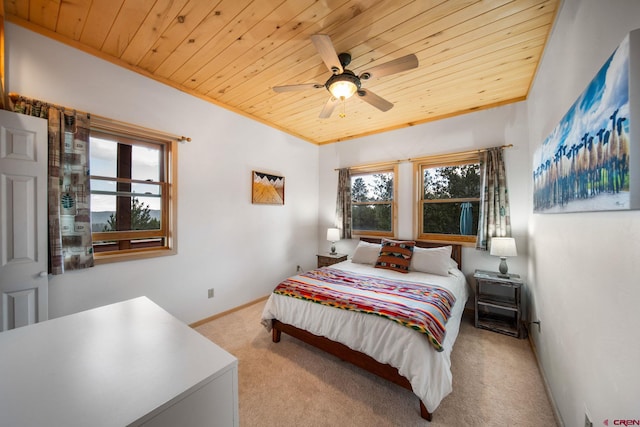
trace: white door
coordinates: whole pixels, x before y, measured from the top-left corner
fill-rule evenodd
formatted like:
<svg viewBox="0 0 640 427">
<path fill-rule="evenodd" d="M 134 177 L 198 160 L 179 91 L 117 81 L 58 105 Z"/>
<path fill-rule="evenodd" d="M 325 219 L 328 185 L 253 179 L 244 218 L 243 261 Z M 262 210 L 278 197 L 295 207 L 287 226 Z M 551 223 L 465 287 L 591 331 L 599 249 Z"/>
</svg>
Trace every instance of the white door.
<svg viewBox="0 0 640 427">
<path fill-rule="evenodd" d="M 6 111 L 0 109 L 0 332 L 48 319 L 47 234 L 47 120 Z"/>
</svg>

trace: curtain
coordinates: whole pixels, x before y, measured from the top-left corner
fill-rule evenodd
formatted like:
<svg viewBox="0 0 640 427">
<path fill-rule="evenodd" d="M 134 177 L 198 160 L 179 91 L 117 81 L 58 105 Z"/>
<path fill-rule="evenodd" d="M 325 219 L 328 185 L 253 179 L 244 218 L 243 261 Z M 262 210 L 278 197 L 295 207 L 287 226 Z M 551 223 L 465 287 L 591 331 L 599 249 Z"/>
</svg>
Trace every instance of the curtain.
<svg viewBox="0 0 640 427">
<path fill-rule="evenodd" d="M 476 248 L 482 250 L 487 250 L 488 246 L 488 241 L 493 237 L 510 237 L 511 233 L 509 200 L 506 180 L 505 167 L 503 159 L 503 149 L 499 147 L 486 150 L 484 156 L 480 163 L 481 165 L 481 196 L 478 229 Z"/>
<path fill-rule="evenodd" d="M 86 113 L 80 113 L 34 100 L 19 98 L 14 102 L 13 109 L 16 112 L 48 119 L 48 215 L 49 247 L 49 273 L 56 275 L 66 271 L 86 268 L 94 266 L 91 226 L 89 163 L 90 116 Z"/>
<path fill-rule="evenodd" d="M 336 225 L 340 230 L 342 239 L 351 239 L 352 235 L 351 222 L 351 187 L 350 172 L 348 168 L 339 169 L 336 208 Z"/>
</svg>

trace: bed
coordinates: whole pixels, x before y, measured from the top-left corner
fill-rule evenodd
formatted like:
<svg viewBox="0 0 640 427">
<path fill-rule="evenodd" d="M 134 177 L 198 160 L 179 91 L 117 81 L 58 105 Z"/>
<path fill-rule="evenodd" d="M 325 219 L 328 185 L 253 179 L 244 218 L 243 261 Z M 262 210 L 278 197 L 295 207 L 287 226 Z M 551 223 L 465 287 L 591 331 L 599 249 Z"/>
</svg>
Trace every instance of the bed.
<svg viewBox="0 0 640 427">
<path fill-rule="evenodd" d="M 416 327 L 408 327 L 400 321 L 365 312 L 340 309 L 328 303 L 307 300 L 276 292 L 283 285 L 310 279 L 304 275 L 293 276 L 282 282 L 269 297 L 264 308 L 261 322 L 272 335 L 273 342 L 278 343 L 283 332 L 412 391 L 420 399 L 420 415 L 430 421 L 433 413 L 443 398 L 452 391 L 452 377 L 450 367 L 450 355 L 459 330 L 460 322 L 468 295 L 468 286 L 461 270 L 461 247 L 457 245 L 441 245 L 425 242 L 416 242 L 410 266 L 407 273 L 385 268 L 376 268 L 371 261 L 380 251 L 380 239 L 361 239 L 351 259 L 331 266 L 305 273 L 309 277 L 324 276 L 344 276 L 350 278 L 359 275 L 374 281 L 379 280 L 383 283 L 396 282 L 404 286 L 423 283 L 434 285 L 433 289 L 451 294 L 454 300 L 451 304 L 444 336 L 438 336 L 437 331 L 431 334 Z M 446 267 L 441 251 L 446 253 Z"/>
</svg>

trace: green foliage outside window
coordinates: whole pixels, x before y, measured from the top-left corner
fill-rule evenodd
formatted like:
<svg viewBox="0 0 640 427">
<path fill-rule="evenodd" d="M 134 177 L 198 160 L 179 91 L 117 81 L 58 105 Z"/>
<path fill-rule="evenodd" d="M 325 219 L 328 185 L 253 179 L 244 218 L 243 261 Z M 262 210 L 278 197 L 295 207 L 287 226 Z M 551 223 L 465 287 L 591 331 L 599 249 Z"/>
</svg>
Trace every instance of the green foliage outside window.
<svg viewBox="0 0 640 427">
<path fill-rule="evenodd" d="M 384 173 L 376 173 L 364 175 L 357 175 L 352 178 L 352 229 L 355 231 L 365 231 L 388 232 L 392 232 L 393 211 L 392 205 L 393 197 L 393 173 L 388 172 Z"/>
<path fill-rule="evenodd" d="M 160 229 L 160 221 L 156 218 L 152 218 L 150 207 L 139 201 L 136 197 L 131 197 L 131 225 L 130 230 L 155 230 Z M 115 213 L 112 213 L 109 218 L 106 225 L 104 227 L 103 231 L 107 232 L 112 231 L 118 231 Z"/>
<path fill-rule="evenodd" d="M 424 199 L 431 199 L 479 198 L 480 184 L 479 163 L 456 166 L 451 166 L 432 168 L 424 170 Z"/>
<path fill-rule="evenodd" d="M 423 182 L 422 233 L 461 235 L 477 235 L 480 189 L 480 167 L 478 163 L 471 163 L 462 165 L 428 168 L 423 169 Z"/>
</svg>

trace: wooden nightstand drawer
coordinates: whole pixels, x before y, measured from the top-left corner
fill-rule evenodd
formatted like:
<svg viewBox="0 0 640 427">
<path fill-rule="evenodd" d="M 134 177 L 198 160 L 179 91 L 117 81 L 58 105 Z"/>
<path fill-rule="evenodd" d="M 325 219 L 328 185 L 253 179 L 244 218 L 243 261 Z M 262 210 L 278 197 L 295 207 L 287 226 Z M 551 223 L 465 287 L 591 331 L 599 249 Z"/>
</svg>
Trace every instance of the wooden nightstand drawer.
<svg viewBox="0 0 640 427">
<path fill-rule="evenodd" d="M 347 254 L 336 254 L 324 253 L 317 255 L 317 266 L 318 268 L 332 265 L 347 260 Z"/>
</svg>

